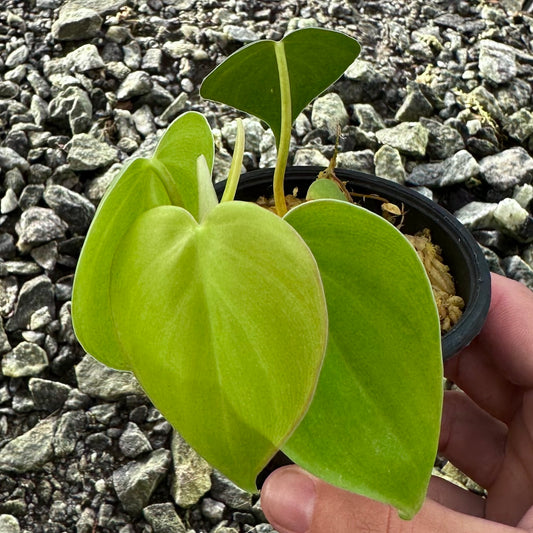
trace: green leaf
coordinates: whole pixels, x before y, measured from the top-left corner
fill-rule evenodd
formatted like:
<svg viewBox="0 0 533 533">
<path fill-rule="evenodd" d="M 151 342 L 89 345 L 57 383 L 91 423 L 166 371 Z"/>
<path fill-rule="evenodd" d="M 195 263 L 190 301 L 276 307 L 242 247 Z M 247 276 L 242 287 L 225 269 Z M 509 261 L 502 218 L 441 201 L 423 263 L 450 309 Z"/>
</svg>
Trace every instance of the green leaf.
<svg viewBox="0 0 533 533">
<path fill-rule="evenodd" d="M 214 157 L 214 140 L 208 122 L 204 116 L 196 112 L 187 112 L 176 119 L 168 128 L 159 143 L 151 161 L 160 170 L 162 179 L 170 183 L 174 184 L 179 196 L 172 204 L 186 208 L 198 221 L 199 217 L 199 197 L 197 179 L 197 159 L 200 155 L 204 156 L 210 173 L 212 172 Z"/>
<path fill-rule="evenodd" d="M 200 90 L 202 97 L 226 104 L 253 115 L 265 121 L 272 129 L 279 144 L 281 125 L 281 103 L 280 80 L 275 49 L 277 41 L 266 40 L 249 44 L 231 55 L 205 78 Z M 342 33 L 330 30 L 315 28 L 305 28 L 291 33 L 284 37 L 281 42 L 285 53 L 289 77 L 293 121 L 310 102 L 339 78 L 360 53 L 360 46 L 354 39 Z"/>
<path fill-rule="evenodd" d="M 255 477 L 301 419 L 314 392 L 327 341 L 327 315 L 324 294 L 316 262 L 305 243 L 293 228 L 277 216 L 251 203 L 225 202 L 215 207 L 199 225 L 183 208 L 160 206 L 141 215 L 131 227 L 116 252 L 111 283 L 111 306 L 120 341 L 137 378 L 155 405 L 188 442 L 208 461 L 244 489 L 255 491 Z"/>
<path fill-rule="evenodd" d="M 113 257 L 118 244 L 138 216 L 156 206 L 175 204 L 184 206 L 195 216 L 199 216 L 200 204 L 198 190 L 201 184 L 203 188 L 213 186 L 206 184 L 206 172 L 210 176 L 213 159 L 213 137 L 205 119 L 201 114 L 191 112 L 183 115 L 174 121 L 161 140 L 152 159 L 139 158 L 134 160 L 121 171 L 111 184 L 100 204 L 87 234 L 78 263 L 74 280 L 72 302 L 72 321 L 77 338 L 86 351 L 107 365 L 119 369 L 126 370 L 130 368 L 119 345 L 111 315 L 109 296 L 109 284 Z M 203 155 L 202 176 L 197 177 L 197 159 Z"/>
<path fill-rule="evenodd" d="M 335 485 L 393 505 L 407 518 L 412 517 L 422 504 L 437 450 L 442 400 L 442 368 L 439 320 L 428 279 L 414 250 L 399 231 L 380 217 L 358 206 L 337 200 L 316 200 L 294 208 L 285 217 L 309 245 L 319 265 L 328 303 L 329 337 L 326 357 L 315 396 L 306 416 L 283 449 L 291 459 L 316 475 Z"/>
<path fill-rule="evenodd" d="M 306 200 L 324 199 L 329 198 L 343 201 L 347 201 L 346 197 L 337 184 L 332 179 L 320 178 L 312 182 L 308 189 L 306 196 Z"/>
</svg>

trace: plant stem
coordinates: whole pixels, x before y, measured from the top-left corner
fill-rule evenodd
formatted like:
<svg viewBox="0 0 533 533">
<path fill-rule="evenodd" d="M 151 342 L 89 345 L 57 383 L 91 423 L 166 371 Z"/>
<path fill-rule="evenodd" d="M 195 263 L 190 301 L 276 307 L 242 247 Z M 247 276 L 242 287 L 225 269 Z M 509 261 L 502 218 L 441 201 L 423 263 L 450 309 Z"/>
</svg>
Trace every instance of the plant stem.
<svg viewBox="0 0 533 533">
<path fill-rule="evenodd" d="M 290 81 L 283 41 L 275 42 L 275 49 L 280 85 L 281 111 L 281 118 L 280 137 L 278 141 L 278 151 L 273 183 L 274 195 L 276 210 L 279 216 L 284 216 L 287 211 L 284 189 L 284 176 L 288 158 L 291 137 L 292 117 L 292 111 Z"/>
<path fill-rule="evenodd" d="M 237 132 L 233 154 L 232 160 L 226 185 L 221 201 L 222 202 L 231 201 L 234 199 L 239 180 L 242 165 L 245 141 L 245 134 L 242 120 L 239 117 L 236 121 L 237 127 Z"/>
</svg>

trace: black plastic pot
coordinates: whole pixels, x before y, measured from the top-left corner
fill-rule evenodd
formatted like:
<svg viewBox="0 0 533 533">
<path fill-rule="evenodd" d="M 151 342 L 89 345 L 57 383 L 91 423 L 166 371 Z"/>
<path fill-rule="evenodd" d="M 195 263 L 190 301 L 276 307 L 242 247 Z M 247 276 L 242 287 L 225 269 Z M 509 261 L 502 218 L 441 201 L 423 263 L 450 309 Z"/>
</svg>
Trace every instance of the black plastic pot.
<svg viewBox="0 0 533 533">
<path fill-rule="evenodd" d="M 369 195 L 373 194 L 381 196 L 396 204 L 403 204 L 406 212 L 402 231 L 413 234 L 425 228 L 430 228 L 433 241 L 441 247 L 444 261 L 449 267 L 455 281 L 457 293 L 465 300 L 465 310 L 459 322 L 447 333 L 442 336 L 443 360 L 449 359 L 469 344 L 480 331 L 487 315 L 490 302 L 490 273 L 482 251 L 468 230 L 451 214 L 439 205 L 420 194 L 402 185 L 371 175 L 347 169 L 335 169 L 336 176 L 345 182 L 349 191 Z M 261 169 L 242 174 L 236 196 L 238 200 L 254 201 L 261 196 L 272 196 L 272 183 L 273 169 Z M 285 176 L 285 190 L 287 194 L 298 188 L 300 197 L 304 197 L 308 187 L 323 168 L 319 167 L 288 167 Z M 359 203 L 373 212 L 381 214 L 381 202 L 369 198 Z M 223 193 L 224 181 L 216 185 L 219 195 Z"/>
</svg>

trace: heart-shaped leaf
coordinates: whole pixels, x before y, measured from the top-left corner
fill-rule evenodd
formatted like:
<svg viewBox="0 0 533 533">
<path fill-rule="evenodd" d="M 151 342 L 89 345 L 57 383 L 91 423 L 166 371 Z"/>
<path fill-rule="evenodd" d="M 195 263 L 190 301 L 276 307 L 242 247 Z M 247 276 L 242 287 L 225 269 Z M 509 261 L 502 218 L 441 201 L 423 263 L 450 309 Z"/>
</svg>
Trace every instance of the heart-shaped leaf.
<svg viewBox="0 0 533 533">
<path fill-rule="evenodd" d="M 317 391 L 307 415 L 284 447 L 284 451 L 296 462 L 314 474 L 338 486 L 395 505 L 403 517 L 412 517 L 422 504 L 436 454 L 439 433 L 442 396 L 442 367 L 439 319 L 429 282 L 421 263 L 412 247 L 401 233 L 380 217 L 358 206 L 337 200 L 317 200 L 294 208 L 285 217 L 297 230 L 309 246 L 318 263 L 325 289 L 329 316 L 329 336 L 327 352 Z"/>
<path fill-rule="evenodd" d="M 149 159 L 140 158 L 134 160 L 121 171 L 111 184 L 100 204 L 87 234 L 78 263 L 74 280 L 72 302 L 72 318 L 76 336 L 86 351 L 107 365 L 119 369 L 128 370 L 129 366 L 122 353 L 116 335 L 111 315 L 109 299 L 109 283 L 113 257 L 119 242 L 138 216 L 153 207 L 172 204 L 181 205 L 192 213 L 195 217 L 199 217 L 200 203 L 198 191 L 201 185 L 205 190 L 206 163 L 209 176 L 212 168 L 214 148 L 212 135 L 206 119 L 198 113 L 190 112 L 179 117 L 169 128 L 161 140 L 153 157 Z M 198 158 L 203 156 L 205 162 L 200 164 L 202 174 L 197 174 Z M 197 177 L 203 178 L 200 185 Z M 211 196 L 204 194 L 203 199 Z"/>
<path fill-rule="evenodd" d="M 253 115 L 265 121 L 271 128 L 278 142 L 280 138 L 282 108 L 280 83 L 290 83 L 291 112 L 293 121 L 310 102 L 339 78 L 360 53 L 360 46 L 354 39 L 340 32 L 317 28 L 305 28 L 288 34 L 279 42 L 268 40 L 256 42 L 243 47 L 229 57 L 205 78 L 200 90 L 202 97 L 226 104 Z M 288 72 L 280 74 L 276 56 L 276 46 L 286 58 Z"/>
<path fill-rule="evenodd" d="M 124 353 L 141 384 L 155 405 L 188 442 L 208 461 L 242 487 L 251 491 L 255 490 L 255 477 L 287 437 L 306 411 L 316 385 L 327 341 L 327 310 L 318 268 L 309 249 L 294 229 L 280 218 L 254 204 L 241 202 L 224 202 L 212 209 L 200 224 L 185 210 L 172 206 L 157 207 L 141 215 L 126 234 L 116 253 L 111 281 L 111 303 L 113 318 Z"/>
</svg>

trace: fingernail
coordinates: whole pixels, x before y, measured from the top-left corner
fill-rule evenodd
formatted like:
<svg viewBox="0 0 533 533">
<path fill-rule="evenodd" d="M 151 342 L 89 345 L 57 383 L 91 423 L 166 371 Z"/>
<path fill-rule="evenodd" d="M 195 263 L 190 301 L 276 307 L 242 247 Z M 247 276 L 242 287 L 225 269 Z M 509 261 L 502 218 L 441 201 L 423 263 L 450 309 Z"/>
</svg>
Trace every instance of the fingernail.
<svg viewBox="0 0 533 533">
<path fill-rule="evenodd" d="M 275 471 L 266 481 L 261 494 L 261 505 L 267 517 L 273 526 L 294 533 L 307 533 L 311 526 L 316 495 L 314 480 L 308 475 L 295 467 L 289 467 Z"/>
</svg>

